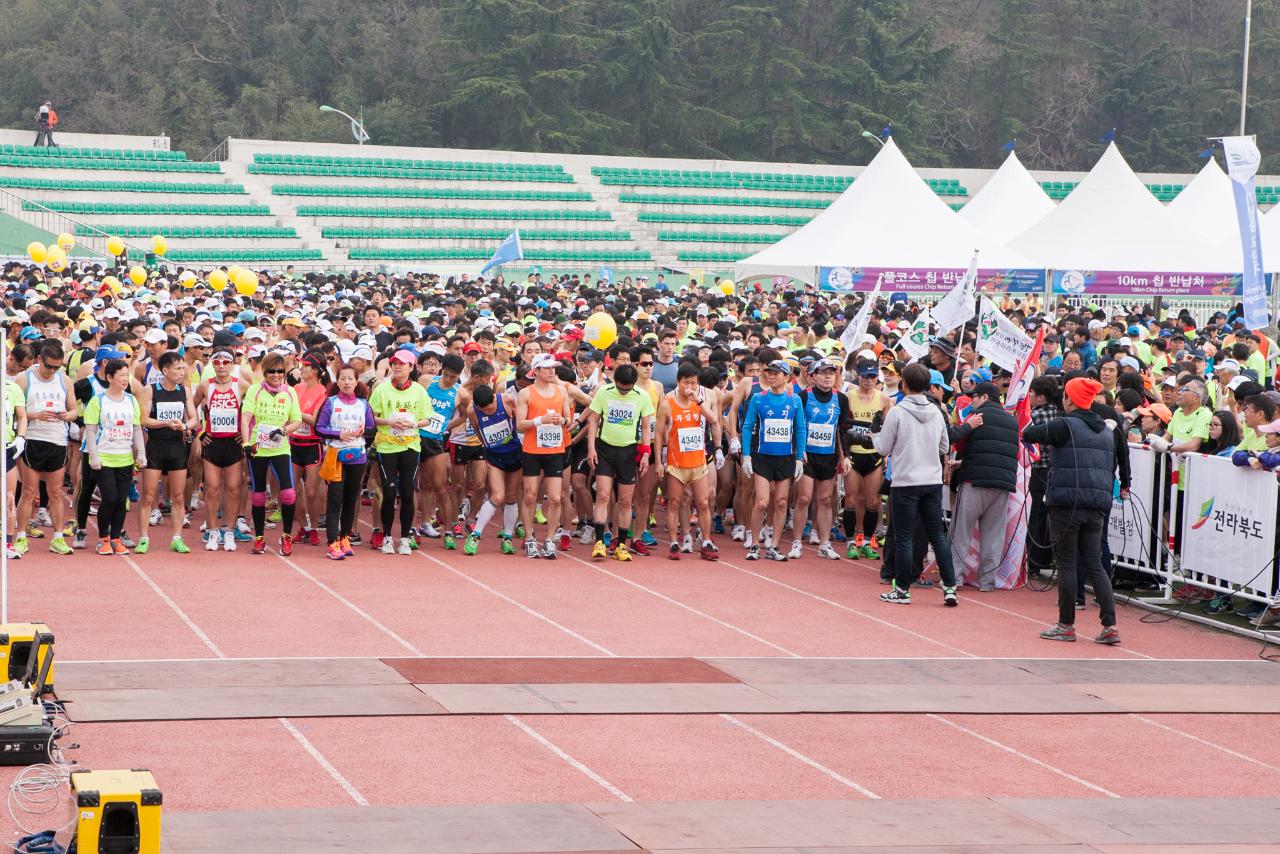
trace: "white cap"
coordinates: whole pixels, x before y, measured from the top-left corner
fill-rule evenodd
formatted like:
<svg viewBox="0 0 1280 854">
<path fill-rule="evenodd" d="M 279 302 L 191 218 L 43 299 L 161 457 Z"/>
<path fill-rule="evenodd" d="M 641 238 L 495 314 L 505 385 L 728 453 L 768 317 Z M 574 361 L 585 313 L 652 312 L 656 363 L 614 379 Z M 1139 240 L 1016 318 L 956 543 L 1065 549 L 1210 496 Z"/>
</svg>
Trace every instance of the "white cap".
<svg viewBox="0 0 1280 854">
<path fill-rule="evenodd" d="M 116 308 L 112 307 L 107 309 L 103 313 L 103 319 L 107 318 L 118 319 L 122 316 Z"/>
<path fill-rule="evenodd" d="M 352 359 L 361 359 L 368 362 L 373 361 L 373 353 L 371 348 L 365 345 L 357 345 L 351 356 Z"/>
<path fill-rule="evenodd" d="M 243 339 L 265 342 L 266 338 L 266 335 L 264 331 L 255 327 L 249 327 L 243 334 Z"/>
<path fill-rule="evenodd" d="M 169 336 L 161 329 L 157 328 L 153 328 L 148 330 L 143 339 L 145 343 L 149 344 L 166 343 Z"/>
<path fill-rule="evenodd" d="M 197 333 L 190 333 L 184 336 L 183 343 L 184 347 L 200 347 L 207 348 L 212 346 L 211 342 L 205 339 Z"/>
<path fill-rule="evenodd" d="M 557 367 L 558 363 L 554 356 L 550 354 L 540 354 L 535 356 L 532 362 L 532 369 L 537 370 L 543 368 L 553 368 Z"/>
<path fill-rule="evenodd" d="M 1216 364 L 1214 370 L 1229 370 L 1239 375 L 1242 366 L 1234 359 L 1224 359 L 1224 360 Z"/>
<path fill-rule="evenodd" d="M 261 345 L 254 345 L 248 349 L 246 354 L 249 359 L 261 358 L 266 352 L 266 348 Z"/>
<path fill-rule="evenodd" d="M 1237 375 L 1228 382 L 1226 387 L 1233 392 L 1241 385 L 1249 381 L 1248 378 L 1242 375 Z"/>
<path fill-rule="evenodd" d="M 355 352 L 357 345 L 352 341 L 344 339 L 338 342 L 337 347 L 340 358 L 345 363 L 350 362 Z"/>
</svg>

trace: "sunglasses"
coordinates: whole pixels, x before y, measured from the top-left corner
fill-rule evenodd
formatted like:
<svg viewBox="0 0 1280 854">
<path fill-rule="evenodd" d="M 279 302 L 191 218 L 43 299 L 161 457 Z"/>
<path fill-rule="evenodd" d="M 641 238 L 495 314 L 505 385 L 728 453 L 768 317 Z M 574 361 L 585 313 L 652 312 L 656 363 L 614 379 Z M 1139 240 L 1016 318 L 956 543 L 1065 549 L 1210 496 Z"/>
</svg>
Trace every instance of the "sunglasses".
<svg viewBox="0 0 1280 854">
<path fill-rule="evenodd" d="M 41 364 L 46 370 L 53 371 L 60 369 L 63 365 L 61 363 L 53 364 L 41 360 Z"/>
<path fill-rule="evenodd" d="M 222 359 L 213 360 L 212 364 L 216 366 L 227 366 L 233 364 L 232 360 Z"/>
<path fill-rule="evenodd" d="M 643 361 L 635 363 L 639 367 L 652 367 L 655 363 L 652 361 Z"/>
<path fill-rule="evenodd" d="M 264 371 L 264 374 L 269 376 L 272 375 L 282 375 L 286 373 L 284 369 L 272 369 Z"/>
</svg>

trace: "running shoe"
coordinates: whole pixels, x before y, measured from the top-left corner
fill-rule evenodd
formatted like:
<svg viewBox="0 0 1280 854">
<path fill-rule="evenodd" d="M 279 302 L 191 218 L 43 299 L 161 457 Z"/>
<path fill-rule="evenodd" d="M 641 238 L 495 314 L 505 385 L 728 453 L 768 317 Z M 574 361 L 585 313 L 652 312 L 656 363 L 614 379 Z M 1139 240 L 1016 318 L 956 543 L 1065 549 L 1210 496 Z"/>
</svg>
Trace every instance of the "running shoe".
<svg viewBox="0 0 1280 854">
<path fill-rule="evenodd" d="M 526 533 L 522 522 L 517 521 L 514 531 L 514 536 L 517 538 L 524 538 L 526 535 Z"/>
<path fill-rule="evenodd" d="M 204 536 L 204 547 L 206 551 L 216 552 L 219 549 L 223 541 L 224 536 L 230 536 L 225 532 L 215 531 L 208 531 Z M 230 539 L 234 544 L 234 536 Z"/>
<path fill-rule="evenodd" d="M 713 561 L 718 559 L 719 555 L 717 547 L 709 540 L 703 543 L 700 552 L 701 559 Z"/>
<path fill-rule="evenodd" d="M 140 494 L 139 494 L 136 482 L 131 482 L 128 495 L 129 502 L 135 503 L 140 500 Z"/>
<path fill-rule="evenodd" d="M 831 560 L 839 560 L 839 556 L 830 543 L 822 543 L 817 550 L 817 555 L 821 558 Z"/>
<path fill-rule="evenodd" d="M 344 549 L 352 545 L 362 545 L 362 538 L 358 532 L 353 532 L 348 536 L 344 538 Z"/>
<path fill-rule="evenodd" d="M 413 550 L 410 544 L 410 538 L 406 537 L 401 537 L 399 543 L 398 554 L 402 556 L 407 556 L 411 555 Z"/>
<path fill-rule="evenodd" d="M 831 526 L 831 537 L 836 542 L 845 542 L 847 538 L 839 524 Z"/>
<path fill-rule="evenodd" d="M 239 516 L 236 521 L 235 528 L 236 533 L 248 536 L 252 536 L 252 530 L 244 516 Z M 239 537 L 237 537 L 238 540 L 243 541 Z"/>
<path fill-rule="evenodd" d="M 909 605 L 911 601 L 910 592 L 897 589 L 896 583 L 890 591 L 880 595 L 881 601 L 891 604 L 902 604 Z"/>
<path fill-rule="evenodd" d="M 125 545 L 122 539 L 112 539 L 111 544 L 114 554 L 118 556 L 122 556 L 127 555 L 130 547 Z"/>
<path fill-rule="evenodd" d="M 807 532 L 806 542 L 810 545 L 820 545 L 821 541 L 815 530 L 811 529 Z"/>
<path fill-rule="evenodd" d="M 632 539 L 631 547 L 631 551 L 635 554 L 643 556 L 647 556 L 650 554 L 648 546 L 640 539 Z"/>
<path fill-rule="evenodd" d="M 1075 642 L 1077 639 L 1076 631 L 1074 626 L 1066 626 L 1059 623 L 1052 626 L 1040 633 L 1041 638 L 1050 640 L 1068 642 Z"/>
<path fill-rule="evenodd" d="M 326 551 L 326 556 L 331 560 L 342 560 L 346 557 L 340 541 L 336 541 L 329 545 Z"/>
<path fill-rule="evenodd" d="M 269 509 L 266 516 L 266 521 L 273 523 L 282 523 L 282 511 L 278 505 L 273 509 Z"/>
<path fill-rule="evenodd" d="M 442 538 L 443 546 L 445 550 L 456 550 L 456 541 L 454 535 L 451 533 L 445 533 Z"/>
<path fill-rule="evenodd" d="M 441 533 L 429 522 L 425 522 L 420 526 L 419 531 L 420 536 L 432 539 L 437 539 L 442 537 Z"/>
<path fill-rule="evenodd" d="M 150 518 L 150 526 L 158 526 L 162 524 L 163 520 L 163 515 L 158 507 L 151 511 Z"/>
<path fill-rule="evenodd" d="M 102 538 L 99 542 L 96 550 L 99 555 L 106 556 L 114 556 L 115 552 L 111 542 L 109 538 Z"/>
<path fill-rule="evenodd" d="M 544 541 L 542 552 L 542 559 L 553 560 L 557 559 L 557 554 L 554 541 L 550 538 L 549 538 Z"/>
<path fill-rule="evenodd" d="M 870 538 L 867 541 L 862 547 L 861 552 L 862 557 L 869 560 L 878 560 L 882 557 L 879 551 L 878 551 Z"/>
<path fill-rule="evenodd" d="M 691 534 L 686 533 L 683 538 L 681 544 L 681 551 L 684 553 L 692 554 L 694 550 L 693 547 L 693 538 Z"/>
<path fill-rule="evenodd" d="M 184 513 L 183 529 L 189 529 L 191 526 L 191 517 L 190 513 Z"/>
<path fill-rule="evenodd" d="M 41 527 L 51 528 L 53 527 L 53 523 L 47 508 L 41 507 L 37 509 L 35 516 L 35 520 Z"/>
<path fill-rule="evenodd" d="M 1106 645 L 1115 645 L 1120 643 L 1120 636 L 1118 630 L 1113 626 L 1108 627 L 1104 627 L 1098 635 L 1094 639 L 1095 643 Z"/>
<path fill-rule="evenodd" d="M 379 528 L 375 528 L 371 536 L 370 545 L 371 548 L 377 550 L 383 548 L 386 538 L 384 533 Z"/>
<path fill-rule="evenodd" d="M 468 535 L 464 543 L 463 550 L 465 555 L 473 556 L 477 553 L 481 539 L 479 535 L 474 532 Z"/>
<path fill-rule="evenodd" d="M 669 547 L 668 554 L 668 560 L 680 560 L 680 547 L 678 543 L 672 542 Z"/>
<path fill-rule="evenodd" d="M 582 529 L 579 539 L 579 543 L 582 545 L 592 545 L 595 540 L 595 533 L 593 525 L 585 525 Z"/>
<path fill-rule="evenodd" d="M 812 522 L 810 521 L 806 521 L 805 526 L 802 532 L 801 539 L 806 540 L 810 538 L 814 534 Z"/>
<path fill-rule="evenodd" d="M 122 531 L 120 541 L 124 544 L 126 548 L 134 548 L 136 543 L 132 540 L 127 533 Z"/>
<path fill-rule="evenodd" d="M 321 545 L 319 530 L 316 528 L 312 528 L 309 533 L 308 543 L 313 546 L 317 546 Z"/>
<path fill-rule="evenodd" d="M 537 543 L 531 539 L 526 539 L 524 542 L 525 557 L 533 559 L 537 559 L 541 558 Z"/>
<path fill-rule="evenodd" d="M 6 557 L 10 560 L 20 560 L 22 556 L 16 550 L 11 542 L 5 544 L 5 549 Z"/>
<path fill-rule="evenodd" d="M 287 557 L 293 555 L 293 547 L 294 541 L 292 536 L 288 534 L 284 534 L 280 540 L 280 555 Z"/>
<path fill-rule="evenodd" d="M 613 551 L 613 555 L 616 560 L 623 562 L 627 562 L 633 560 L 625 542 L 620 539 Z"/>
<path fill-rule="evenodd" d="M 37 539 L 44 538 L 44 533 L 34 519 L 28 521 L 26 528 L 26 534 L 31 538 Z"/>
<path fill-rule="evenodd" d="M 601 540 L 595 542 L 591 556 L 593 560 L 598 560 L 606 558 L 608 553 L 608 549 L 604 542 Z"/>
<path fill-rule="evenodd" d="M 265 537 L 255 537 L 253 543 L 251 550 L 253 554 L 262 554 L 266 552 L 266 544 Z"/>
<path fill-rule="evenodd" d="M 83 529 L 75 529 L 72 547 L 76 550 L 84 550 L 87 546 L 87 532 Z"/>
<path fill-rule="evenodd" d="M 958 605 L 958 599 L 955 587 L 943 587 L 943 600 L 945 606 L 954 607 Z"/>
<path fill-rule="evenodd" d="M 539 505 L 535 510 L 535 524 L 541 525 L 542 524 L 546 524 L 547 520 Z"/>
<path fill-rule="evenodd" d="M 785 562 L 788 558 L 775 548 L 769 545 L 765 552 L 765 559 L 772 561 Z"/>
<path fill-rule="evenodd" d="M 774 541 L 773 537 L 774 533 L 773 529 L 771 525 L 765 525 L 761 530 L 760 535 L 762 544 L 768 545 L 772 545 Z"/>
<path fill-rule="evenodd" d="M 408 539 L 409 539 L 410 550 L 417 550 L 420 546 L 419 539 L 416 534 L 411 534 Z"/>
<path fill-rule="evenodd" d="M 801 540 L 794 540 L 787 555 L 788 559 L 797 560 L 803 557 L 803 550 Z"/>
<path fill-rule="evenodd" d="M 189 554 L 190 550 L 181 537 L 176 535 L 171 539 L 170 548 L 171 551 L 181 554 Z"/>
<path fill-rule="evenodd" d="M 239 539 L 235 531 L 225 531 L 222 536 L 223 542 L 223 550 L 226 552 L 232 552 L 237 551 Z"/>
<path fill-rule="evenodd" d="M 734 525 L 731 532 L 731 541 L 743 541 L 746 534 L 745 526 L 741 525 Z"/>
<path fill-rule="evenodd" d="M 912 583 L 912 587 L 928 589 L 934 587 L 934 583 L 931 581 L 921 577 L 916 579 Z"/>
<path fill-rule="evenodd" d="M 20 555 L 25 554 L 29 548 L 29 542 L 25 533 L 20 531 L 15 537 L 14 542 L 15 551 Z"/>
<path fill-rule="evenodd" d="M 384 555 L 394 555 L 396 552 L 394 541 L 392 537 L 384 537 L 382 539 L 380 550 Z"/>
<path fill-rule="evenodd" d="M 1232 609 L 1232 596 L 1228 595 L 1218 595 L 1204 606 L 1204 612 L 1211 614 L 1217 614 L 1224 613 Z"/>
<path fill-rule="evenodd" d="M 355 552 L 352 546 L 352 542 L 350 537 L 344 537 L 341 539 L 342 549 L 344 557 L 355 557 Z"/>
<path fill-rule="evenodd" d="M 149 537 L 145 536 L 139 537 L 139 539 L 134 550 L 136 554 L 147 554 L 149 550 Z"/>
<path fill-rule="evenodd" d="M 759 546 L 751 545 L 753 546 L 748 547 L 746 551 L 745 559 L 749 561 L 756 561 L 760 559 L 760 551 Z"/>
<path fill-rule="evenodd" d="M 749 550 L 756 545 L 754 541 L 752 531 L 747 531 L 744 536 L 743 543 L 743 548 Z"/>
<path fill-rule="evenodd" d="M 861 556 L 861 549 L 858 545 L 851 541 L 847 544 L 846 554 L 846 558 L 853 560 L 859 559 Z"/>
<path fill-rule="evenodd" d="M 642 533 L 639 539 L 645 546 L 650 547 L 657 546 L 659 543 L 657 539 L 646 528 Z"/>
<path fill-rule="evenodd" d="M 500 548 L 501 554 L 510 555 L 515 553 L 512 537 L 506 533 L 501 536 Z"/>
<path fill-rule="evenodd" d="M 363 490 L 361 496 L 360 502 L 362 506 L 368 507 L 372 506 L 372 496 L 369 490 Z"/>
<path fill-rule="evenodd" d="M 66 544 L 65 536 L 57 536 L 52 541 L 49 548 L 50 552 L 60 555 L 67 555 L 72 554 L 72 548 Z"/>
<path fill-rule="evenodd" d="M 560 551 L 570 551 L 571 547 L 571 535 L 566 531 L 560 528 L 558 538 L 558 547 Z"/>
<path fill-rule="evenodd" d="M 712 530 L 714 534 L 722 535 L 725 533 L 724 522 L 722 516 L 718 515 L 714 515 L 712 521 Z"/>
</svg>

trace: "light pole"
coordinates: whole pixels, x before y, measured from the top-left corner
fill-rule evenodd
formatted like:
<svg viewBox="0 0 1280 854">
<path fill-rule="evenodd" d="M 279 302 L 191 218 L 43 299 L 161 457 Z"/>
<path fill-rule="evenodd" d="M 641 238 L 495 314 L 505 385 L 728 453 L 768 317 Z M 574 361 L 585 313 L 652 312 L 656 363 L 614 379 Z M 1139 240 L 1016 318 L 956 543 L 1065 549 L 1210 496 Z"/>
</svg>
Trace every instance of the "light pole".
<svg viewBox="0 0 1280 854">
<path fill-rule="evenodd" d="M 1242 72 L 1240 106 L 1239 134 L 1244 137 L 1246 130 L 1246 106 L 1250 51 L 1251 20 L 1252 0 L 1246 0 L 1246 11 L 1244 21 L 1244 38 L 1242 56 Z"/>
<path fill-rule="evenodd" d="M 353 135 L 354 135 L 359 145 L 363 145 L 369 138 L 361 121 L 342 111 L 327 105 L 322 105 L 318 108 L 321 112 L 336 113 L 346 118 L 351 122 Z"/>
<path fill-rule="evenodd" d="M 862 137 L 874 141 L 883 148 L 884 142 L 879 136 L 865 130 L 860 133 Z"/>
</svg>

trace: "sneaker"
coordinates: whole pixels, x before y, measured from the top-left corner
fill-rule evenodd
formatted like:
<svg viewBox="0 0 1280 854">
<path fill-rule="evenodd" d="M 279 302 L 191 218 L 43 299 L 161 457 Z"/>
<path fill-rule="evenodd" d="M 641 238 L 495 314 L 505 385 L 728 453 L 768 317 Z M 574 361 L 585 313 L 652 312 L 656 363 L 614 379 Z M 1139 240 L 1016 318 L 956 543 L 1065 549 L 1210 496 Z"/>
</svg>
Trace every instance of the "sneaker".
<svg viewBox="0 0 1280 854">
<path fill-rule="evenodd" d="M 1082 601 L 1077 601 L 1075 604 L 1075 610 L 1079 611 L 1086 610 L 1087 606 L 1086 602 Z"/>
<path fill-rule="evenodd" d="M 680 546 L 677 542 L 672 542 L 669 547 L 668 554 L 668 560 L 680 560 Z"/>
<path fill-rule="evenodd" d="M 252 530 L 245 517 L 241 516 L 236 518 L 235 531 L 238 534 L 242 534 L 248 536 L 252 536 Z M 238 536 L 237 539 L 241 539 Z"/>
<path fill-rule="evenodd" d="M 193 494 L 187 509 L 192 512 L 198 510 L 200 506 L 200 493 Z"/>
<path fill-rule="evenodd" d="M 294 541 L 292 536 L 288 534 L 284 534 L 280 540 L 279 553 L 283 556 L 287 557 L 293 555 L 293 545 Z"/>
<path fill-rule="evenodd" d="M 731 530 L 731 541 L 743 541 L 746 533 L 744 525 L 734 525 Z"/>
<path fill-rule="evenodd" d="M 1074 626 L 1065 626 L 1061 624 L 1056 624 L 1039 633 L 1041 638 L 1055 641 L 1074 642 L 1077 640 L 1077 634 Z"/>
<path fill-rule="evenodd" d="M 633 539 L 631 546 L 631 551 L 635 554 L 643 556 L 648 556 L 650 553 L 647 545 L 640 539 Z"/>
<path fill-rule="evenodd" d="M 772 544 L 774 541 L 774 533 L 771 525 L 765 525 L 760 532 L 761 536 L 761 542 L 765 544 Z"/>
<path fill-rule="evenodd" d="M 19 532 L 15 537 L 13 544 L 16 552 L 20 555 L 25 554 L 29 548 L 29 542 L 25 532 Z"/>
<path fill-rule="evenodd" d="M 431 523 L 428 522 L 419 527 L 419 534 L 424 537 L 431 539 L 438 539 L 442 537 L 441 532 L 434 527 Z"/>
<path fill-rule="evenodd" d="M 900 590 L 895 583 L 890 591 L 880 595 L 881 601 L 892 604 L 910 604 L 911 600 L 909 590 Z"/>
<path fill-rule="evenodd" d="M 553 560 L 557 559 L 557 554 L 555 544 L 552 539 L 548 538 L 544 543 L 542 551 L 542 559 Z"/>
<path fill-rule="evenodd" d="M 866 559 L 873 560 L 878 560 L 882 557 L 880 553 L 869 539 L 868 541 L 861 549 L 861 556 Z"/>
<path fill-rule="evenodd" d="M 10 560 L 20 560 L 22 556 L 17 552 L 12 543 L 5 543 L 5 551 L 6 557 Z"/>
<path fill-rule="evenodd" d="M 262 554 L 266 552 L 266 546 L 265 537 L 255 537 L 253 543 L 251 550 L 253 554 Z"/>
<path fill-rule="evenodd" d="M 725 532 L 723 518 L 717 514 L 712 520 L 712 530 L 714 534 L 723 535 Z"/>
<path fill-rule="evenodd" d="M 381 541 L 380 552 L 386 555 L 395 555 L 395 546 L 393 538 L 384 536 Z"/>
<path fill-rule="evenodd" d="M 375 528 L 371 536 L 370 547 L 375 550 L 382 549 L 386 540 L 385 534 L 379 529 Z"/>
<path fill-rule="evenodd" d="M 266 521 L 272 523 L 282 523 L 282 511 L 278 506 L 268 512 L 266 516 Z"/>
<path fill-rule="evenodd" d="M 1251 621 L 1251 624 L 1258 628 L 1280 624 L 1280 606 L 1272 604 L 1266 607 L 1264 611 Z"/>
<path fill-rule="evenodd" d="M 348 537 L 344 537 L 344 549 L 352 545 L 361 545 L 363 541 L 361 535 L 357 532 L 352 532 Z"/>
<path fill-rule="evenodd" d="M 455 523 L 451 531 L 452 535 L 456 539 L 465 537 L 467 533 L 464 529 L 463 520 L 464 522 L 464 517 L 460 516 L 458 520 Z"/>
<path fill-rule="evenodd" d="M 832 560 L 839 560 L 839 556 L 838 554 L 830 543 L 822 543 L 817 550 L 817 555 L 821 558 Z"/>
<path fill-rule="evenodd" d="M 592 545 L 595 541 L 595 535 L 594 526 L 588 525 L 583 527 L 581 534 L 579 538 L 579 543 L 585 546 Z"/>
<path fill-rule="evenodd" d="M 363 507 L 372 507 L 372 496 L 369 490 L 363 490 L 361 496 L 360 502 Z"/>
<path fill-rule="evenodd" d="M 87 546 L 87 532 L 83 529 L 78 529 L 74 532 L 74 536 L 72 546 L 74 550 L 84 550 Z"/>
<path fill-rule="evenodd" d="M 744 549 L 750 550 L 752 548 L 756 545 L 754 541 L 752 532 L 748 531 L 744 534 L 743 545 Z"/>
<path fill-rule="evenodd" d="M 26 533 L 28 537 L 36 539 L 44 538 L 44 533 L 33 518 L 28 523 L 26 527 Z"/>
<path fill-rule="evenodd" d="M 608 550 L 606 545 L 603 540 L 595 541 L 591 556 L 593 560 L 598 560 L 606 558 L 608 554 Z"/>
<path fill-rule="evenodd" d="M 526 558 L 537 559 L 541 558 L 541 554 L 535 541 L 531 539 L 526 539 L 524 542 L 524 547 Z"/>
<path fill-rule="evenodd" d="M 131 481 L 128 496 L 128 500 L 133 503 L 140 501 L 140 494 L 138 490 L 136 482 Z"/>
<path fill-rule="evenodd" d="M 67 555 L 72 554 L 72 548 L 66 544 L 65 536 L 57 536 L 52 541 L 49 548 L 50 552 L 60 555 Z"/>
<path fill-rule="evenodd" d="M 185 543 L 180 536 L 175 536 L 171 539 L 170 550 L 176 553 L 183 554 L 189 554 L 191 550 Z"/>
<path fill-rule="evenodd" d="M 546 524 L 547 520 L 539 505 L 535 510 L 535 524 L 541 525 Z"/>
<path fill-rule="evenodd" d="M 526 535 L 526 533 L 522 522 L 517 521 L 514 531 L 514 537 L 519 538 L 524 538 Z"/>
<path fill-rule="evenodd" d="M 1100 633 L 1094 639 L 1095 643 L 1106 645 L 1115 645 L 1120 643 L 1120 636 L 1118 630 L 1113 626 L 1109 627 L 1104 627 Z"/>
<path fill-rule="evenodd" d="M 399 546 L 397 553 L 402 556 L 406 556 L 411 555 L 413 550 L 410 544 L 410 539 L 407 537 L 400 537 Z M 391 542 L 388 538 L 388 544 Z M 383 552 L 386 552 L 385 547 Z"/>
<path fill-rule="evenodd" d="M 234 540 L 237 542 L 249 542 L 254 539 L 253 534 L 242 532 L 238 527 L 231 532 Z"/>
<path fill-rule="evenodd" d="M 226 531 L 222 533 L 223 549 L 226 552 L 232 552 L 237 551 L 239 539 L 236 532 L 232 531 Z"/>
<path fill-rule="evenodd" d="M 331 560 L 343 560 L 345 556 L 342 545 L 340 541 L 336 541 L 329 545 L 326 551 L 326 556 Z"/>
<path fill-rule="evenodd" d="M 810 527 L 804 540 L 810 545 L 820 545 L 820 540 L 818 534 Z"/>
<path fill-rule="evenodd" d="M 42 527 L 51 528 L 53 527 L 53 523 L 47 508 L 42 507 L 37 509 L 35 516 L 36 523 Z"/>
<path fill-rule="evenodd" d="M 511 555 L 515 553 L 512 537 L 504 534 L 501 538 L 500 548 L 501 554 L 507 555 Z"/>
<path fill-rule="evenodd" d="M 718 559 L 719 555 L 717 547 L 709 540 L 703 543 L 700 552 L 700 557 L 705 560 L 714 561 Z"/>
<path fill-rule="evenodd" d="M 162 524 L 163 520 L 163 515 L 158 507 L 150 512 L 150 526 L 158 526 Z"/>
<path fill-rule="evenodd" d="M 560 551 L 570 551 L 571 547 L 571 535 L 562 529 L 559 531 L 558 542 L 558 547 Z"/>
<path fill-rule="evenodd" d="M 760 551 L 759 546 L 751 545 L 753 546 L 748 547 L 746 551 L 745 559 L 749 561 L 756 561 L 760 559 Z"/>
<path fill-rule="evenodd" d="M 944 605 L 950 607 L 954 607 L 958 605 L 958 599 L 955 587 L 943 587 L 943 595 L 944 593 L 943 601 Z"/>
<path fill-rule="evenodd" d="M 341 539 L 342 549 L 344 557 L 354 557 L 355 553 L 351 537 L 344 537 Z"/>
<path fill-rule="evenodd" d="M 930 589 L 934 587 L 934 583 L 922 577 L 913 581 L 911 587 Z"/>
<path fill-rule="evenodd" d="M 465 555 L 473 556 L 477 553 L 481 539 L 479 535 L 474 532 L 468 535 L 464 543 L 463 550 Z"/>
<path fill-rule="evenodd" d="M 317 546 L 321 545 L 319 530 L 314 528 L 309 531 L 309 536 L 307 541 L 309 545 Z"/>
<path fill-rule="evenodd" d="M 213 552 L 217 551 L 222 544 L 224 536 L 231 536 L 232 543 L 234 543 L 234 537 L 227 532 L 214 531 L 208 531 L 204 537 L 204 550 Z"/>
<path fill-rule="evenodd" d="M 125 545 L 126 548 L 134 548 L 136 544 L 129 536 L 126 532 L 122 532 L 120 539 L 121 543 Z"/>
<path fill-rule="evenodd" d="M 1203 610 L 1207 613 L 1212 614 L 1217 614 L 1224 613 L 1232 609 L 1232 597 L 1229 595 L 1220 595 L 1209 601 L 1205 606 Z"/>
<path fill-rule="evenodd" d="M 136 554 L 146 554 L 149 550 L 149 537 L 145 536 L 139 537 L 139 539 L 134 550 Z"/>
<path fill-rule="evenodd" d="M 98 555 L 107 556 L 114 556 L 115 553 L 110 539 L 104 538 L 99 541 L 96 551 Z"/>
<path fill-rule="evenodd" d="M 807 540 L 810 536 L 814 534 L 813 525 L 811 521 L 806 521 L 801 537 L 802 540 Z"/>
<path fill-rule="evenodd" d="M 832 539 L 836 542 L 845 542 L 847 538 L 839 524 L 832 526 L 831 533 Z"/>
<path fill-rule="evenodd" d="M 190 513 L 184 513 L 183 529 L 189 529 L 191 526 L 191 517 Z"/>
<path fill-rule="evenodd" d="M 645 546 L 650 547 L 656 546 L 659 544 L 657 539 L 646 528 L 642 533 L 639 539 Z"/>
<path fill-rule="evenodd" d="M 861 548 L 851 541 L 848 544 L 845 557 L 852 560 L 861 558 Z"/>
<path fill-rule="evenodd" d="M 1232 610 L 1235 615 L 1251 621 L 1259 617 L 1267 610 L 1267 606 L 1261 603 L 1248 603 L 1241 608 Z"/>
<path fill-rule="evenodd" d="M 693 552 L 693 538 L 691 534 L 685 534 L 681 543 L 681 552 L 692 554 Z"/>
<path fill-rule="evenodd" d="M 787 559 L 797 560 L 803 557 L 803 553 L 802 542 L 799 540 L 794 540 L 787 555 Z"/>
<path fill-rule="evenodd" d="M 620 540 L 613 551 L 613 555 L 616 560 L 624 562 L 631 561 L 632 558 L 625 542 Z"/>
<path fill-rule="evenodd" d="M 111 546 L 115 555 L 120 556 L 127 555 L 130 547 L 125 545 L 122 539 L 111 539 Z"/>
<path fill-rule="evenodd" d="M 442 543 L 445 550 L 456 550 L 456 539 L 452 533 L 445 533 L 442 538 Z"/>
<path fill-rule="evenodd" d="M 775 548 L 770 546 L 766 549 L 765 556 L 766 559 L 772 561 L 785 562 L 788 558 Z"/>
</svg>

